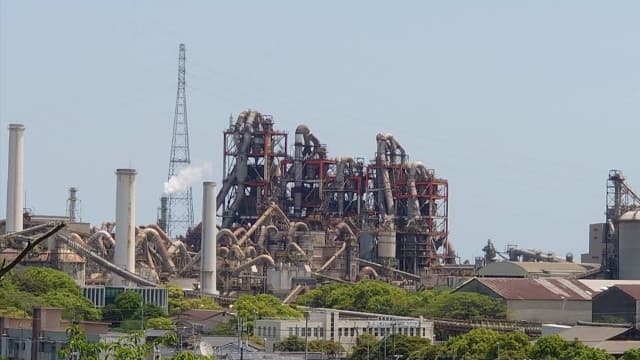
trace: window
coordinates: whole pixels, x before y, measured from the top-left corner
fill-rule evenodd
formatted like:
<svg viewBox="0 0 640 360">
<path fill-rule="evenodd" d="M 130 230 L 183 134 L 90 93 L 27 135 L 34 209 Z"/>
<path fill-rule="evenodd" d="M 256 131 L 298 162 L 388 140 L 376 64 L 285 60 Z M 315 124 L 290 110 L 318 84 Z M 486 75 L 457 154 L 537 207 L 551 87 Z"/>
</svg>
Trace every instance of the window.
<svg viewBox="0 0 640 360">
<path fill-rule="evenodd" d="M 355 335 L 355 328 L 351 328 L 350 335 L 352 337 L 356 336 Z"/>
<path fill-rule="evenodd" d="M 293 327 L 290 327 L 288 328 L 289 336 L 293 336 Z"/>
<path fill-rule="evenodd" d="M 317 337 L 318 337 L 318 328 L 316 328 L 318 327 L 314 328 L 314 335 L 312 336 Z"/>
<path fill-rule="evenodd" d="M 422 336 L 425 337 L 426 335 L 426 329 L 424 328 L 422 328 Z"/>
<path fill-rule="evenodd" d="M 378 334 L 378 328 L 376 328 L 378 327 L 374 328 L 374 336 L 376 336 L 377 338 Z"/>
<path fill-rule="evenodd" d="M 412 326 L 410 329 L 410 336 L 414 336 L 414 329 Z"/>
</svg>

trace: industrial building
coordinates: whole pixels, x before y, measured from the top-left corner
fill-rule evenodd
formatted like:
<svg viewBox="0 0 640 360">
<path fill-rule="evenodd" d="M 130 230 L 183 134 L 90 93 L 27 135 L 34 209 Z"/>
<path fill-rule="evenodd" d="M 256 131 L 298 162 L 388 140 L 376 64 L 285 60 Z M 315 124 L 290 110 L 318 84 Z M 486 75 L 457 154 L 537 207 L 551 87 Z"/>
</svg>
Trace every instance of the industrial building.
<svg viewBox="0 0 640 360">
<path fill-rule="evenodd" d="M 318 308 L 305 308 L 306 319 L 260 319 L 254 321 L 254 334 L 265 339 L 267 351 L 273 351 L 275 344 L 290 336 L 298 336 L 312 340 L 329 340 L 339 342 L 348 353 L 356 344 L 356 338 L 363 334 L 370 334 L 380 339 L 393 334 L 401 334 L 434 340 L 434 323 L 424 319 L 353 311 Z"/>
<path fill-rule="evenodd" d="M 593 297 L 592 313 L 593 321 L 598 322 L 606 322 L 610 323 L 614 322 L 631 324 L 637 327 L 640 326 L 640 284 L 634 285 L 616 285 L 605 290 Z"/>
<path fill-rule="evenodd" d="M 501 262 L 492 262 L 481 268 L 478 272 L 478 276 L 483 277 L 506 278 L 546 278 L 569 277 L 580 277 L 595 270 L 598 271 L 600 268 L 600 264 L 596 264 L 565 262 L 525 262 L 503 261 Z"/>
</svg>

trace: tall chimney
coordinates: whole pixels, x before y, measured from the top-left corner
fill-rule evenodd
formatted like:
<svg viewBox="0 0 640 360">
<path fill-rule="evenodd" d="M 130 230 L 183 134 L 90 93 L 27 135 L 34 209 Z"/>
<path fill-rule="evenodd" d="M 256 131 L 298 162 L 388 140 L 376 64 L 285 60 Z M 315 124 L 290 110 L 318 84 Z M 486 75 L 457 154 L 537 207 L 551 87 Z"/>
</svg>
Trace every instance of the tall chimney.
<svg viewBox="0 0 640 360">
<path fill-rule="evenodd" d="M 23 197 L 24 187 L 23 181 L 24 161 L 24 133 L 25 127 L 21 124 L 9 124 L 9 133 L 8 170 L 7 193 L 6 228 L 6 233 L 23 231 L 23 217 L 24 201 Z"/>
<path fill-rule="evenodd" d="M 218 294 L 216 286 L 216 239 L 217 235 L 216 220 L 216 183 L 211 181 L 205 181 L 203 184 L 203 206 L 202 225 L 201 248 L 201 293 L 206 294 Z"/>
<path fill-rule="evenodd" d="M 117 178 L 116 209 L 116 240 L 114 260 L 114 264 L 135 274 L 135 183 L 136 169 L 116 169 Z M 114 275 L 114 285 L 121 285 L 125 286 L 129 285 L 127 281 Z"/>
</svg>

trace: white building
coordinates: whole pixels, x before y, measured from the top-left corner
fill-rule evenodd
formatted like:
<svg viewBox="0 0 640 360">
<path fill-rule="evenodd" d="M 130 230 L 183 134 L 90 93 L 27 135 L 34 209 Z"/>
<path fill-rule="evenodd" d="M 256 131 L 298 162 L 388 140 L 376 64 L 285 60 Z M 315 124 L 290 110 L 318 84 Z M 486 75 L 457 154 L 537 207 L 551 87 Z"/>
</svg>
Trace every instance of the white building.
<svg viewBox="0 0 640 360">
<path fill-rule="evenodd" d="M 281 319 L 262 319 L 254 321 L 254 334 L 265 339 L 266 349 L 270 352 L 274 350 L 274 345 L 290 336 L 306 337 L 309 341 L 321 339 L 334 341 L 340 343 L 348 353 L 356 344 L 356 338 L 360 335 L 367 333 L 372 335 L 379 339 L 395 333 L 421 337 L 434 341 L 434 329 L 433 322 L 420 318 L 405 317 L 353 311 L 319 308 L 305 308 L 308 315 L 308 320 L 302 319 L 285 320 Z"/>
</svg>

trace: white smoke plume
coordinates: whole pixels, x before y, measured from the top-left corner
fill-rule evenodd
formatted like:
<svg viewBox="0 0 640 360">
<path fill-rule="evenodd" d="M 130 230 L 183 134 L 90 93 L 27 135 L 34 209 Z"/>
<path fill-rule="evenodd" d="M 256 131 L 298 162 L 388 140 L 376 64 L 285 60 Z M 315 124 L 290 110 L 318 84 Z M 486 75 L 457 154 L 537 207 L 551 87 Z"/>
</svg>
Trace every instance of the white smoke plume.
<svg viewBox="0 0 640 360">
<path fill-rule="evenodd" d="M 180 170 L 177 175 L 172 176 L 167 182 L 164 182 L 164 192 L 167 194 L 183 191 L 196 182 L 202 181 L 206 176 L 210 176 L 212 172 L 212 165 L 210 162 L 206 162 L 200 165 L 195 165 L 189 166 Z"/>
</svg>

